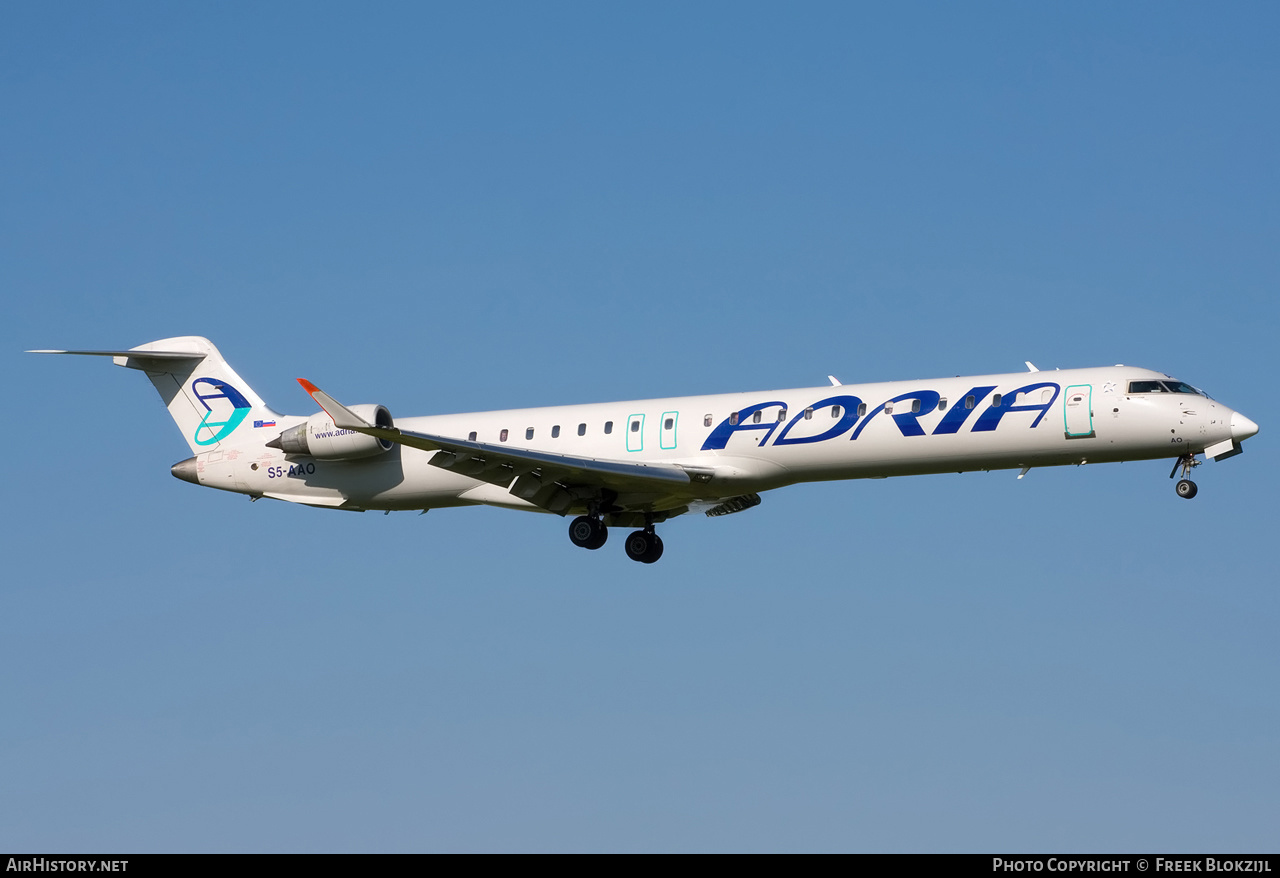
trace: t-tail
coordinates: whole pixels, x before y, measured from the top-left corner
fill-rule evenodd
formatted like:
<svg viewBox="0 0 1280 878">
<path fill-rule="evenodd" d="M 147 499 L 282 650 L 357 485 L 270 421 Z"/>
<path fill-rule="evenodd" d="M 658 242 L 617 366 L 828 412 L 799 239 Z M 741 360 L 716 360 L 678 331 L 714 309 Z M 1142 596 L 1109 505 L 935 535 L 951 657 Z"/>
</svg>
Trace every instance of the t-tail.
<svg viewBox="0 0 1280 878">
<path fill-rule="evenodd" d="M 194 454 L 261 441 L 262 436 L 254 433 L 254 427 L 274 427 L 281 416 L 266 406 L 260 397 L 237 374 L 208 339 L 196 336 L 184 336 L 158 340 L 126 350 L 45 350 L 31 352 L 112 357 L 115 364 L 144 372 L 158 391 L 169 412 Z"/>
</svg>

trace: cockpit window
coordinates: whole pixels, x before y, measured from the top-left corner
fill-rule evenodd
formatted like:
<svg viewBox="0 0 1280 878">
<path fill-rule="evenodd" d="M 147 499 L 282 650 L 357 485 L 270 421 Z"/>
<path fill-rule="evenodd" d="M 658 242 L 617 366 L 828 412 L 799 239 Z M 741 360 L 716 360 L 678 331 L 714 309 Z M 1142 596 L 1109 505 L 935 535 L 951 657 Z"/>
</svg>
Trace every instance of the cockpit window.
<svg viewBox="0 0 1280 878">
<path fill-rule="evenodd" d="M 1159 381 L 1153 380 L 1143 380 L 1141 381 L 1131 381 L 1129 384 L 1129 393 L 1133 394 L 1140 393 L 1147 393 L 1164 392 L 1164 388 Z"/>
<path fill-rule="evenodd" d="M 1129 382 L 1129 394 L 1148 393 L 1182 393 L 1198 395 L 1206 395 L 1201 391 L 1183 382 L 1174 380 L 1142 380 Z"/>
</svg>

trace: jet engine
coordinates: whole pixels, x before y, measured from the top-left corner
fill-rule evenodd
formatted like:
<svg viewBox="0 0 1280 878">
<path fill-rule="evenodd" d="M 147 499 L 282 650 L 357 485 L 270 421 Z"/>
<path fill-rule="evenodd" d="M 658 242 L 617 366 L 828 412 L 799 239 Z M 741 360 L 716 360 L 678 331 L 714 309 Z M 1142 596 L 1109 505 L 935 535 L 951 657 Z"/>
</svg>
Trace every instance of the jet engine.
<svg viewBox="0 0 1280 878">
<path fill-rule="evenodd" d="M 283 450 L 287 454 L 307 455 L 322 460 L 351 460 L 371 457 L 392 449 L 394 443 L 350 430 L 335 427 L 330 416 L 322 411 L 311 416 L 304 422 L 282 432 L 278 438 L 266 444 Z M 378 427 L 393 428 L 393 420 L 387 408 L 381 405 L 363 404 L 350 406 L 350 410 L 366 421 Z"/>
</svg>

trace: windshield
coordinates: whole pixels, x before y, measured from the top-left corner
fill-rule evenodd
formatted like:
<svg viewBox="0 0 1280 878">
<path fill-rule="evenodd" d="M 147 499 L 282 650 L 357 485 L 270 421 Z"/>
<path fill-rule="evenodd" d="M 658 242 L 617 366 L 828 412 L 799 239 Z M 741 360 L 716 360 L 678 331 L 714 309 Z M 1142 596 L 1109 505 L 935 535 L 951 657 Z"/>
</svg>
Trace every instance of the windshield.
<svg viewBox="0 0 1280 878">
<path fill-rule="evenodd" d="M 1129 394 L 1148 393 L 1181 393 L 1199 395 L 1207 397 L 1208 395 L 1199 389 L 1180 381 L 1170 379 L 1168 380 L 1139 380 L 1129 382 Z"/>
</svg>

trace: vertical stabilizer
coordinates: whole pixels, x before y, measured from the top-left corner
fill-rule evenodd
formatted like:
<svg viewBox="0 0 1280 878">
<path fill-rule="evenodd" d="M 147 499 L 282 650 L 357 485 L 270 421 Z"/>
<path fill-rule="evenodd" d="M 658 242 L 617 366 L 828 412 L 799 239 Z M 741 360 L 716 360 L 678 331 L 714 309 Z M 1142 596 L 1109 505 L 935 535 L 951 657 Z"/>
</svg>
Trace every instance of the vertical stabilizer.
<svg viewBox="0 0 1280 878">
<path fill-rule="evenodd" d="M 194 454 L 250 442 L 255 425 L 273 427 L 278 417 L 240 377 L 208 339 L 196 335 L 158 340 L 126 350 L 66 351 L 33 351 L 41 353 L 111 356 L 115 364 L 144 372 L 155 387 Z"/>
</svg>

